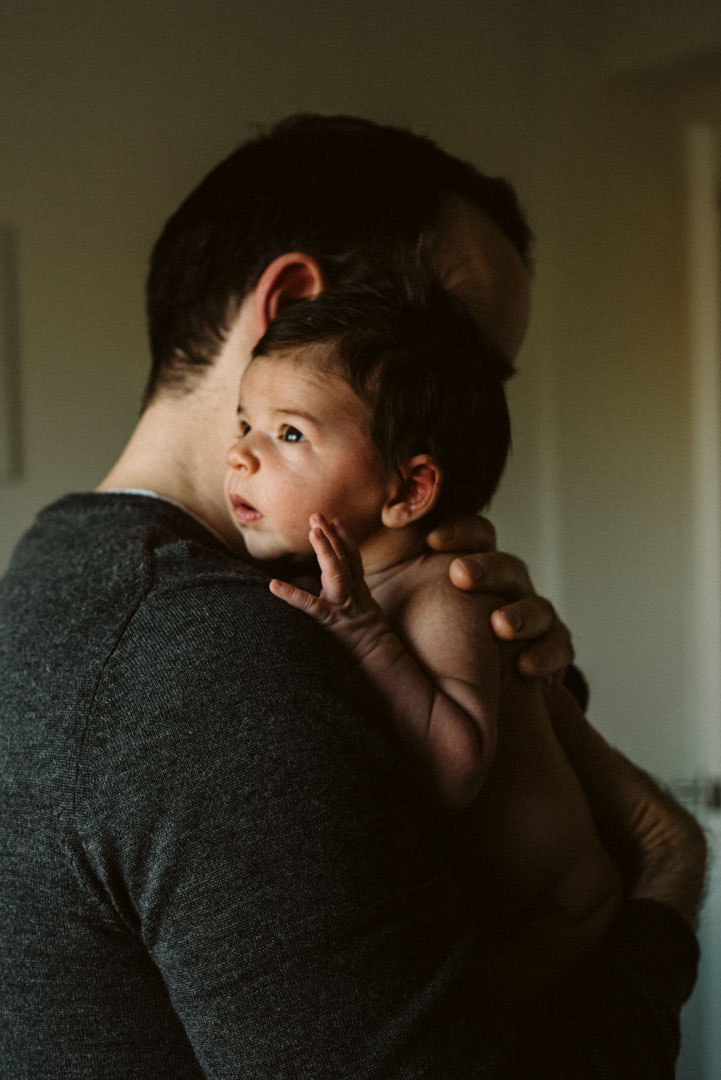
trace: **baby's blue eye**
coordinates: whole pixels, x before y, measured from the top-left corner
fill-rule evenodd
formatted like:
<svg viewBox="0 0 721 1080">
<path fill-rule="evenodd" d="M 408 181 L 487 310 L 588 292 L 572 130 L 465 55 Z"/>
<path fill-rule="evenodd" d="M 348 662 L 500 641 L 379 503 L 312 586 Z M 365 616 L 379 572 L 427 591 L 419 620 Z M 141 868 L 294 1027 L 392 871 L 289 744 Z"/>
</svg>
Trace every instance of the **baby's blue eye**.
<svg viewBox="0 0 721 1080">
<path fill-rule="evenodd" d="M 282 430 L 281 437 L 282 441 L 291 442 L 295 442 L 306 441 L 306 437 L 296 428 L 289 425 Z"/>
</svg>

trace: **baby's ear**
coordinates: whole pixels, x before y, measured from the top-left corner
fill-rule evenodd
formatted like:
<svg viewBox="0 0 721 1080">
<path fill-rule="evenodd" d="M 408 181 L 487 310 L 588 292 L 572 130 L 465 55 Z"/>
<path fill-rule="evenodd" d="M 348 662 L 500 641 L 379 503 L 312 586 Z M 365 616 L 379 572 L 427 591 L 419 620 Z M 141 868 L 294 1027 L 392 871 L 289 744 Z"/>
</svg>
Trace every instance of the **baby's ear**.
<svg viewBox="0 0 721 1080">
<path fill-rule="evenodd" d="M 421 519 L 434 507 L 439 497 L 442 480 L 441 470 L 432 457 L 426 454 L 420 454 L 412 458 L 401 467 L 403 482 L 399 479 L 382 511 L 382 523 L 389 528 L 399 528 Z"/>
</svg>

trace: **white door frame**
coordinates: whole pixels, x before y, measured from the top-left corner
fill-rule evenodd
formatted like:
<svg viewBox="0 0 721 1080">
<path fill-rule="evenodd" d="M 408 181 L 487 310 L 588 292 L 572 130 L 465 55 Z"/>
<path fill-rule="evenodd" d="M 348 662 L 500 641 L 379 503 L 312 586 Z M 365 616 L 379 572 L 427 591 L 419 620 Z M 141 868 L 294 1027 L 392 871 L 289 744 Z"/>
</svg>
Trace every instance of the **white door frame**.
<svg viewBox="0 0 721 1080">
<path fill-rule="evenodd" d="M 689 672 L 693 680 L 689 697 L 696 715 L 688 720 L 696 739 L 694 758 L 697 772 L 693 783 L 692 806 L 706 828 L 711 848 L 711 879 L 700 926 L 702 961 L 699 983 L 691 1009 L 696 1012 L 688 1031 L 698 1038 L 704 1078 L 721 1076 L 721 1033 L 718 1027 L 718 1006 L 721 999 L 721 866 L 721 811 L 711 805 L 714 786 L 721 774 L 721 202 L 721 124 L 693 122 L 686 131 L 686 149 L 688 208 L 688 276 L 691 382 L 690 444 L 691 448 L 693 540 Z"/>
</svg>

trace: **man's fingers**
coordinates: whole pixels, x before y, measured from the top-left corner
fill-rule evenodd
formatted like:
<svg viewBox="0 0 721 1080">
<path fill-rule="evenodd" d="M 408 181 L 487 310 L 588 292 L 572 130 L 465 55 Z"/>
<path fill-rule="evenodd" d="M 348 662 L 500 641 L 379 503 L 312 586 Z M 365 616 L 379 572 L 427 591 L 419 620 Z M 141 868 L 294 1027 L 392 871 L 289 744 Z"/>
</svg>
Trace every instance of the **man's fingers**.
<svg viewBox="0 0 721 1080">
<path fill-rule="evenodd" d="M 470 516 L 443 523 L 439 526 L 425 538 L 427 546 L 437 551 L 462 552 L 489 552 L 495 550 L 496 542 L 496 535 L 494 526 L 487 519 L 476 516 Z"/>
<path fill-rule="evenodd" d="M 450 566 L 450 577 L 453 584 L 464 591 L 501 595 L 510 601 L 492 613 L 491 622 L 494 632 L 503 640 L 528 643 L 518 654 L 516 662 L 519 673 L 532 677 L 560 675 L 574 658 L 570 632 L 557 616 L 549 601 L 535 594 L 525 563 L 514 556 L 500 552 L 488 552 L 456 558 Z"/>
<path fill-rule="evenodd" d="M 557 618 L 553 625 L 541 639 L 530 642 L 516 657 L 516 666 L 520 674 L 531 677 L 554 676 L 561 677 L 569 664 L 573 661 L 574 652 L 568 628 Z"/>
<path fill-rule="evenodd" d="M 548 600 L 536 595 L 530 595 L 494 611 L 490 619 L 495 633 L 504 640 L 531 640 L 539 638 L 552 629 L 557 621 L 555 610 Z"/>
<path fill-rule="evenodd" d="M 491 551 L 460 557 L 453 561 L 449 570 L 452 583 L 462 590 L 478 592 L 501 594 L 512 601 L 533 595 L 534 591 L 526 566 L 521 560 L 514 556 L 503 552 Z"/>
</svg>

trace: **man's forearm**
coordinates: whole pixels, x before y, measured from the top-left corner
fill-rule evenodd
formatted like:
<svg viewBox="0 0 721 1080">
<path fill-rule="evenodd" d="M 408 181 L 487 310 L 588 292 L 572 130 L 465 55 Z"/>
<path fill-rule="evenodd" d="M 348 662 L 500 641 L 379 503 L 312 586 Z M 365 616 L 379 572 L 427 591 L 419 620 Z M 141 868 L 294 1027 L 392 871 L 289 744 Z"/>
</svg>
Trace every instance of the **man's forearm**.
<svg viewBox="0 0 721 1080">
<path fill-rule="evenodd" d="M 584 717 L 572 696 L 561 688 L 552 687 L 545 693 L 557 735 L 583 786 L 600 832 L 609 850 L 622 869 L 629 898 L 657 900 L 673 908 L 693 926 L 703 898 L 706 864 L 706 843 L 703 831 L 693 817 L 658 786 L 655 781 L 608 744 Z"/>
</svg>

